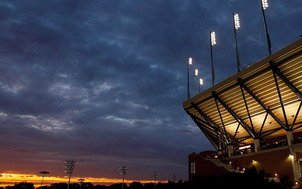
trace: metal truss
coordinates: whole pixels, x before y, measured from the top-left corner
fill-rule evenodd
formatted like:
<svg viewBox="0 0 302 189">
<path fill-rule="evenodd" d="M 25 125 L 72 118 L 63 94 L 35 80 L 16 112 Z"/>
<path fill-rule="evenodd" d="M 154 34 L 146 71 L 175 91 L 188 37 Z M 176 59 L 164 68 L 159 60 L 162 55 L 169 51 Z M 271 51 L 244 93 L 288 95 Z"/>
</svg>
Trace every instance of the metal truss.
<svg viewBox="0 0 302 189">
<path fill-rule="evenodd" d="M 205 98 L 196 100 L 194 101 L 189 99 L 190 106 L 185 108 L 186 111 L 217 150 L 223 150 L 229 145 L 238 145 L 248 139 L 264 139 L 281 130 L 290 131 L 298 129 L 302 127 L 302 123 L 297 123 L 297 119 L 301 110 L 302 104 L 302 93 L 281 70 L 281 65 L 302 56 L 302 50 L 300 49 L 295 52 L 291 52 L 284 57 L 280 56 L 281 58 L 275 62 L 264 59 L 265 63 L 261 64 L 262 68 L 248 75 L 244 77 L 237 77 L 237 82 L 232 83 L 224 88 L 221 87 L 219 90 L 214 87 L 212 91 L 208 91 Z M 268 73 L 272 74 L 268 77 L 272 77 L 274 81 L 274 86 L 278 95 L 274 102 L 278 105 L 278 110 L 280 107 L 280 115 L 271 111 L 276 108 L 269 107 L 269 104 L 265 104 L 266 99 L 261 99 L 255 92 L 253 87 L 247 85 L 247 81 Z M 298 97 L 296 98 L 300 103 L 297 107 L 292 123 L 289 123 L 288 113 L 286 112 L 284 99 L 285 94 L 281 91 L 280 86 L 286 86 L 286 91 L 293 91 L 292 98 Z M 236 112 L 238 110 L 228 103 L 228 99 L 224 96 L 226 91 L 227 92 L 234 89 L 235 87 L 239 87 L 240 91 L 238 91 L 241 95 L 235 94 L 238 96 L 242 97 L 244 109 L 240 107 L 240 112 Z M 252 105 L 257 108 L 262 107 L 264 118 L 262 122 L 257 121 L 257 133 L 255 129 L 255 124 L 252 117 L 257 115 L 251 113 Z M 215 105 L 210 106 L 217 111 L 217 115 L 214 117 L 208 115 L 203 110 L 201 105 L 209 101 L 214 99 Z M 238 122 L 237 127 L 234 125 L 235 133 L 233 134 L 228 133 L 226 127 L 230 124 L 230 123 Z M 271 118 L 279 125 L 269 130 L 265 128 Z M 241 126 L 249 135 L 244 135 L 237 136 L 238 131 Z M 221 126 L 212 120 L 220 119 Z M 234 120 L 234 121 L 229 122 L 230 114 Z M 244 110 L 246 117 L 241 116 Z M 249 120 L 249 124 L 245 121 Z M 224 117 L 227 116 L 228 120 Z"/>
</svg>

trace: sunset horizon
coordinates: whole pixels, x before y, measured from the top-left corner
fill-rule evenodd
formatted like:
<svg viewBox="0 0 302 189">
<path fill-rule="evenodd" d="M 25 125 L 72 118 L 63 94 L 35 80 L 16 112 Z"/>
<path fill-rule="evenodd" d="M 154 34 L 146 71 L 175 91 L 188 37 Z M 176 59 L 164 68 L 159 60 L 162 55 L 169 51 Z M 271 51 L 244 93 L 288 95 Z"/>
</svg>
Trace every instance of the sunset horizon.
<svg viewBox="0 0 302 189">
<path fill-rule="evenodd" d="M 42 176 L 37 174 L 19 173 L 0 173 L 0 187 L 11 186 L 12 186 L 18 183 L 25 182 L 32 183 L 37 187 L 41 186 L 41 184 Z M 113 178 L 91 177 L 81 177 L 73 176 L 70 181 L 71 185 L 73 183 L 79 183 L 79 179 L 83 178 L 85 183 L 91 183 L 95 185 L 104 185 L 108 186 L 108 185 L 121 183 L 123 182 L 122 178 Z M 67 183 L 68 181 L 68 176 L 45 176 L 43 182 L 43 186 L 48 185 L 50 185 L 56 183 Z M 151 179 L 149 180 L 126 179 L 125 178 L 124 183 L 129 184 L 133 182 L 139 182 L 143 184 L 150 183 L 154 183 L 155 181 Z M 157 180 L 156 183 L 166 183 L 169 181 L 165 180 Z"/>
</svg>

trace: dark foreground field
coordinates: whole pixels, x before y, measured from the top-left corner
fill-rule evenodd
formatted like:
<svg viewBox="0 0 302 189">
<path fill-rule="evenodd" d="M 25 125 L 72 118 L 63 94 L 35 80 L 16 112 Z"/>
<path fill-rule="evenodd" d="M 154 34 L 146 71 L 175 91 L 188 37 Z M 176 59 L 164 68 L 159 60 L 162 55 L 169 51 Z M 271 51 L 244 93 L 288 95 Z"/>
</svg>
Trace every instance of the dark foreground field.
<svg viewBox="0 0 302 189">
<path fill-rule="evenodd" d="M 280 182 L 276 182 L 268 178 L 264 171 L 257 172 L 255 168 L 252 168 L 245 171 L 245 173 L 229 173 L 222 176 L 211 176 L 194 178 L 192 182 L 183 182 L 181 181 L 177 182 L 159 183 L 155 185 L 152 183 L 146 184 L 142 184 L 138 182 L 134 182 L 127 185 L 124 185 L 123 189 L 229 189 L 287 189 L 293 187 L 293 183 L 290 182 L 287 177 L 279 178 Z M 122 184 L 114 184 L 109 186 L 99 185 L 94 185 L 91 183 L 84 183 L 80 185 L 78 184 L 71 184 L 69 189 L 122 189 Z M 20 183 L 13 186 L 8 186 L 0 189 L 34 189 L 34 185 L 31 183 Z M 38 189 L 66 189 L 68 184 L 62 183 L 56 183 L 49 186 L 38 187 Z M 299 188 L 296 184 L 294 188 Z"/>
</svg>

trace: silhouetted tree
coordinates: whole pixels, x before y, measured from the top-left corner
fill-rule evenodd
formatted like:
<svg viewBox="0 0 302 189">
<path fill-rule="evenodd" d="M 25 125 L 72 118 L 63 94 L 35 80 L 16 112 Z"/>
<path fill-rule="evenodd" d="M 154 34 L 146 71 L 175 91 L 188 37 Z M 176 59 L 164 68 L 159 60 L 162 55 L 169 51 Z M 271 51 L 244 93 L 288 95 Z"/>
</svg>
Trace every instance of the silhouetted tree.
<svg viewBox="0 0 302 189">
<path fill-rule="evenodd" d="M 67 185 L 66 183 L 54 183 L 52 184 L 51 184 L 50 188 L 53 189 L 66 189 Z"/>
<path fill-rule="evenodd" d="M 142 189 L 143 188 L 143 184 L 142 184 L 139 182 L 132 182 L 131 184 L 130 182 L 129 189 Z"/>
<path fill-rule="evenodd" d="M 106 189 L 107 187 L 108 186 L 101 185 L 97 185 L 93 187 L 95 188 L 93 189 Z"/>
<path fill-rule="evenodd" d="M 34 185 L 32 183 L 22 182 L 21 183 L 15 184 L 13 188 L 14 189 L 34 189 Z"/>
<path fill-rule="evenodd" d="M 120 184 L 113 184 L 108 187 L 110 189 L 121 189 L 122 185 L 122 183 L 118 183 Z M 128 188 L 126 184 L 124 184 L 124 189 Z"/>
<path fill-rule="evenodd" d="M 145 184 L 144 185 L 144 189 L 154 189 L 154 183 L 147 183 Z"/>
</svg>

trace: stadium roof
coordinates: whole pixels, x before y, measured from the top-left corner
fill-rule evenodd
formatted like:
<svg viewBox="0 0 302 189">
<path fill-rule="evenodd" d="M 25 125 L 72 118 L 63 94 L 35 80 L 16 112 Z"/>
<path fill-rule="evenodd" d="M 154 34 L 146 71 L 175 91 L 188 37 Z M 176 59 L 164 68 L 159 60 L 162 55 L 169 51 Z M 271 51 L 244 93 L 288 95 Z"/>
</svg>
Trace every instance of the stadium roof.
<svg viewBox="0 0 302 189">
<path fill-rule="evenodd" d="M 240 145 L 253 143 L 254 139 L 266 139 L 273 138 L 285 135 L 287 131 L 297 132 L 302 131 L 302 109 L 300 112 L 302 101 L 302 39 L 300 39 L 279 51 L 250 66 L 244 70 L 199 94 L 185 101 L 183 105 L 186 111 L 214 146 L 217 150 L 225 148 L 229 144 Z"/>
</svg>

